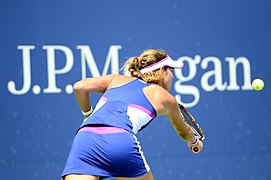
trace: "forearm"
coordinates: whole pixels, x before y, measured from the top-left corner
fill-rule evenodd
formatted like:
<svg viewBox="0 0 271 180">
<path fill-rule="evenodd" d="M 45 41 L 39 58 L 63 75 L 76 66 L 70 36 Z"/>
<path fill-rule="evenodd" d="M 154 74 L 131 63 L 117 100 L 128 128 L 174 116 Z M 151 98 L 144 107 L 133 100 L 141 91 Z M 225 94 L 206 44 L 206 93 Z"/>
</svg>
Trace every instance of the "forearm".
<svg viewBox="0 0 271 180">
<path fill-rule="evenodd" d="M 74 84 L 74 92 L 78 103 L 80 107 L 83 112 L 88 112 L 90 109 L 91 111 L 91 106 L 89 96 L 89 92 L 100 93 L 104 93 L 107 89 L 110 83 L 116 76 L 117 75 L 105 75 L 107 76 L 103 76 L 92 78 L 86 78 L 79 81 Z"/>
<path fill-rule="evenodd" d="M 193 142 L 195 138 L 195 136 L 192 130 L 189 125 L 188 125 L 185 123 L 186 124 L 184 129 L 183 129 L 180 131 L 179 132 L 176 128 L 176 130 L 181 139 L 187 142 Z"/>
<path fill-rule="evenodd" d="M 84 89 L 82 84 L 80 81 L 74 84 L 74 91 L 76 98 L 77 101 L 80 107 L 83 112 L 88 112 L 91 108 L 89 96 L 89 92 Z"/>
<path fill-rule="evenodd" d="M 183 140 L 187 142 L 193 142 L 195 139 L 195 135 L 190 126 L 188 124 L 187 126 L 187 133 L 184 139 Z"/>
<path fill-rule="evenodd" d="M 184 118 L 179 111 L 177 108 L 178 112 L 177 110 L 178 113 L 173 112 L 173 116 L 168 116 L 175 130 L 181 139 L 187 142 L 191 142 L 194 141 L 195 137 L 193 130 L 191 128 L 184 119 Z"/>
</svg>

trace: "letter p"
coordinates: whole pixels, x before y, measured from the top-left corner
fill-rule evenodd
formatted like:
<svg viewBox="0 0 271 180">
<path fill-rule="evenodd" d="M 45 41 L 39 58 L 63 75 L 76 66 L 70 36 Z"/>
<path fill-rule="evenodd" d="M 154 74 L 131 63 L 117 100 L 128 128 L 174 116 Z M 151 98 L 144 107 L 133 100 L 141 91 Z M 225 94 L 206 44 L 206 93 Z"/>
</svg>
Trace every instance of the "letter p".
<svg viewBox="0 0 271 180">
<path fill-rule="evenodd" d="M 56 75 L 63 74 L 64 74 L 70 71 L 73 66 L 74 60 L 72 51 L 67 47 L 65 46 L 43 46 L 43 50 L 44 48 L 47 52 L 47 57 L 48 81 L 48 87 L 42 92 L 47 93 L 61 93 L 61 89 L 56 86 Z M 55 52 L 58 50 L 63 52 L 66 58 L 66 63 L 64 67 L 60 69 L 56 69 L 55 64 L 56 60 L 55 56 Z"/>
</svg>

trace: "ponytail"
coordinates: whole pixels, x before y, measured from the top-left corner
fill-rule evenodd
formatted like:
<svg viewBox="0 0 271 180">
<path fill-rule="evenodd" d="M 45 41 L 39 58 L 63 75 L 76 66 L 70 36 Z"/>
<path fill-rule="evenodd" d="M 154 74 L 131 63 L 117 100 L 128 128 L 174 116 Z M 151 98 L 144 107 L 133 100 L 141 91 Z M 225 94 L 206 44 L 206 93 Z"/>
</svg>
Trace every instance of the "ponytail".
<svg viewBox="0 0 271 180">
<path fill-rule="evenodd" d="M 132 57 L 127 60 L 121 70 L 128 66 L 128 69 L 131 74 L 132 77 L 135 77 L 141 79 L 146 82 L 158 84 L 163 78 L 162 72 L 158 70 L 156 71 L 145 73 L 144 74 L 140 73 L 140 70 L 159 61 L 167 56 L 167 54 L 166 52 L 162 50 L 157 50 L 151 49 L 143 52 L 140 57 Z"/>
</svg>

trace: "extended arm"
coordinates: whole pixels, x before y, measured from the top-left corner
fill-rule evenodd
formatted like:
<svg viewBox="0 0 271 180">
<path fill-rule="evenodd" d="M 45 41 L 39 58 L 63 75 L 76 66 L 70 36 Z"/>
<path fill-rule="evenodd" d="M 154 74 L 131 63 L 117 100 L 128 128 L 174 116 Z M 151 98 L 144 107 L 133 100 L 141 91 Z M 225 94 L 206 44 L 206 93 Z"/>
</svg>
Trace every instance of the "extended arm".
<svg viewBox="0 0 271 180">
<path fill-rule="evenodd" d="M 145 89 L 144 91 L 147 95 L 149 99 L 154 106 L 156 110 L 158 115 L 166 115 L 180 138 L 187 142 L 188 142 L 188 146 L 190 149 L 194 146 L 198 147 L 199 151 L 198 152 L 202 149 L 203 145 L 201 141 L 198 140 L 191 128 L 186 122 L 181 114 L 178 104 L 176 100 L 169 92 L 159 86 L 153 85 Z"/>
<path fill-rule="evenodd" d="M 172 124 L 175 128 L 177 132 L 183 140 L 187 141 L 188 142 L 187 144 L 190 150 L 194 153 L 198 153 L 202 150 L 203 146 L 202 140 L 201 142 L 198 138 L 198 137 L 195 136 L 194 133 L 191 128 L 186 122 L 183 118 L 183 116 L 182 116 L 178 105 L 176 104 L 178 102 L 174 102 L 175 98 L 173 99 L 172 105 L 167 116 L 170 120 Z M 181 121 L 177 120 L 180 118 L 179 115 L 180 115 L 182 119 Z M 176 105 L 177 105 L 177 109 L 176 110 Z M 168 105 L 169 107 L 171 106 L 169 105 Z M 193 139 L 190 138 L 193 137 Z M 182 133 L 185 132 L 187 133 Z"/>
<path fill-rule="evenodd" d="M 189 142 L 193 142 L 195 138 L 195 136 L 192 130 L 188 124 L 187 124 L 183 118 L 179 109 L 178 104 L 175 98 L 172 95 L 172 98 L 169 98 L 165 105 L 167 108 L 166 116 L 167 116 L 177 133 L 184 141 Z"/>
</svg>

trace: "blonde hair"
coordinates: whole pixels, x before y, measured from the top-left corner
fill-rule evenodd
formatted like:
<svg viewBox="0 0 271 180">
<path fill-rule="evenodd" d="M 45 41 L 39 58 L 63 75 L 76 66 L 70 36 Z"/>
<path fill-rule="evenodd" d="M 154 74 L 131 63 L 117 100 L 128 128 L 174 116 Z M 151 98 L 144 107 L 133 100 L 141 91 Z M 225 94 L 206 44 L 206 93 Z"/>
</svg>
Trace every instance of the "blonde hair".
<svg viewBox="0 0 271 180">
<path fill-rule="evenodd" d="M 128 66 L 128 69 L 131 74 L 131 76 L 139 78 L 147 82 L 158 84 L 163 78 L 161 71 L 156 71 L 145 73 L 144 74 L 140 73 L 140 70 L 159 61 L 163 59 L 167 56 L 167 53 L 163 50 L 150 49 L 143 51 L 143 53 L 138 57 L 132 57 L 128 59 L 122 69 L 127 66 Z"/>
</svg>

